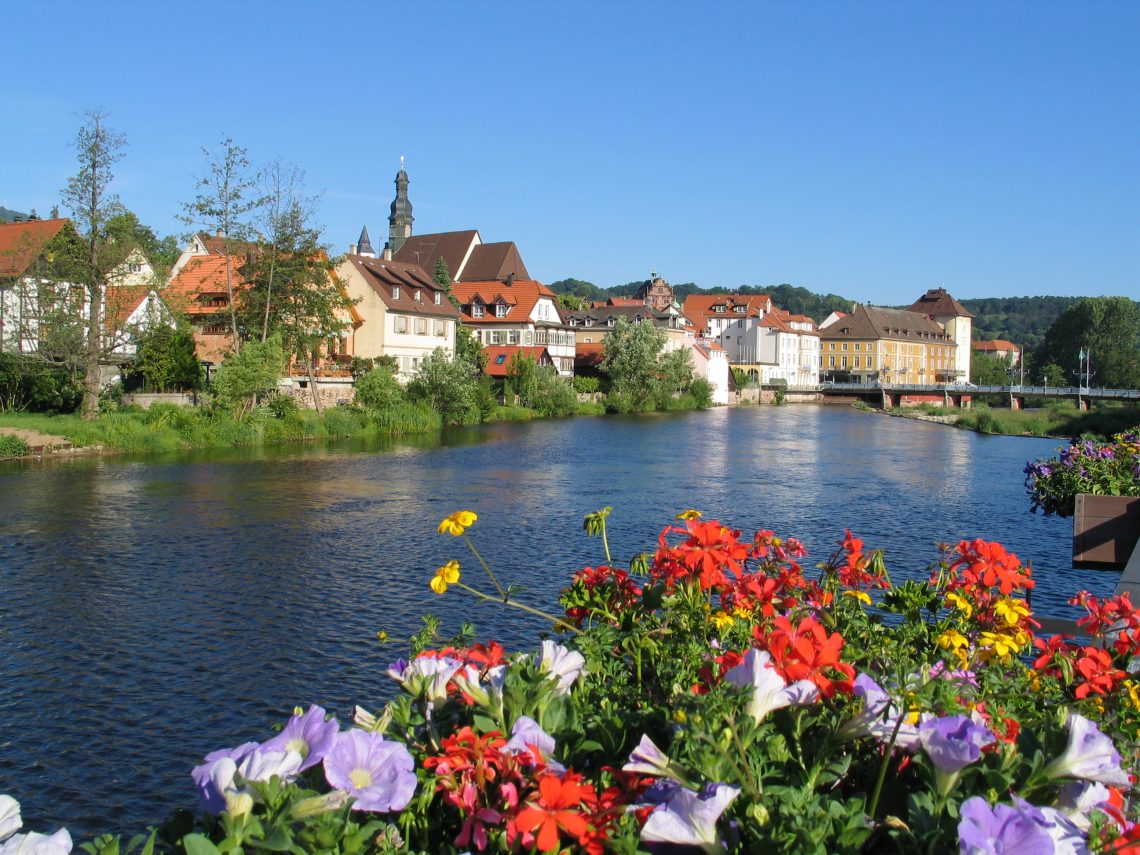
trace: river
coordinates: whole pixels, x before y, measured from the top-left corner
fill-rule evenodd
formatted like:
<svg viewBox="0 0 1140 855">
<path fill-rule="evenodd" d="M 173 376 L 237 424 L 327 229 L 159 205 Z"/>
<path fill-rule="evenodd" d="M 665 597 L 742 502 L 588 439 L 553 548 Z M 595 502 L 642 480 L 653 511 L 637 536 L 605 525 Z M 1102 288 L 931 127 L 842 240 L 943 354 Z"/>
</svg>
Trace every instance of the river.
<svg viewBox="0 0 1140 855">
<path fill-rule="evenodd" d="M 355 703 L 376 710 L 393 691 L 385 670 L 430 610 L 452 631 L 467 619 L 511 649 L 532 649 L 543 624 L 523 613 L 482 605 L 455 588 L 439 598 L 427 586 L 435 567 L 455 557 L 475 583 L 480 575 L 462 540 L 437 533 L 439 519 L 467 507 L 481 516 L 470 534 L 504 579 L 522 584 L 526 601 L 551 609 L 573 570 L 603 561 L 602 545 L 582 532 L 583 515 L 611 504 L 610 539 L 618 563 L 652 547 L 659 530 L 690 506 L 747 532 L 763 527 L 803 539 L 815 560 L 822 560 L 849 527 L 871 547 L 883 546 L 894 578 L 921 577 L 938 554 L 935 544 L 973 536 L 999 540 L 1036 568 L 1035 609 L 1059 616 L 1078 587 L 1110 594 L 1117 576 L 1070 569 L 1071 521 L 1030 515 L 1020 472 L 1027 458 L 1052 454 L 1059 441 L 995 437 L 835 407 L 805 405 L 490 425 L 407 441 L 347 442 L 140 459 L 109 457 L 0 465 L 0 790 L 22 801 L 26 827 L 45 832 L 65 824 L 78 840 L 103 830 L 135 832 L 196 800 L 187 771 L 206 751 L 264 737 L 297 704 L 318 701 L 347 721 Z"/>
</svg>

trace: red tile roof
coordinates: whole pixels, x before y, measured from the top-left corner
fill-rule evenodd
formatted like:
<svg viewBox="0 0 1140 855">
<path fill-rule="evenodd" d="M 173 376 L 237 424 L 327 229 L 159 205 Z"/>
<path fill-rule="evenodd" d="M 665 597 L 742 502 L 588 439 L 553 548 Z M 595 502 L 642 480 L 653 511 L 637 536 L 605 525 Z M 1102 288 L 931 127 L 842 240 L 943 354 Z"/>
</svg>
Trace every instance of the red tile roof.
<svg viewBox="0 0 1140 855">
<path fill-rule="evenodd" d="M 452 292 L 462 305 L 462 322 L 466 324 L 511 324 L 528 323 L 532 312 L 540 297 L 549 297 L 554 304 L 555 312 L 559 311 L 557 295 L 543 284 L 534 280 L 515 280 L 510 284 L 495 280 L 485 281 L 466 281 L 453 283 Z M 477 299 L 485 306 L 493 306 L 500 302 L 511 307 L 506 317 L 495 317 L 493 309 L 481 317 L 471 316 L 471 305 Z M 561 315 L 557 313 L 550 323 L 561 323 Z"/>
<path fill-rule="evenodd" d="M 108 286 L 106 290 L 106 311 L 104 323 L 106 332 L 113 333 L 122 330 L 131 314 L 146 300 L 152 289 L 148 284 L 141 286 Z"/>
<path fill-rule="evenodd" d="M 985 352 L 1020 352 L 1020 347 L 1007 340 L 999 340 L 981 341 L 974 341 L 972 345 L 973 350 Z"/>
<path fill-rule="evenodd" d="M 686 297 L 683 309 L 685 315 L 697 329 L 698 333 L 703 333 L 708 327 L 707 319 L 711 317 L 756 317 L 771 311 L 771 298 L 767 295 L 717 294 L 691 294 Z M 716 312 L 712 309 L 719 304 L 725 306 L 725 312 Z M 742 305 L 746 308 L 744 313 L 734 312 L 735 308 Z"/>
<path fill-rule="evenodd" d="M 604 359 L 604 342 L 590 342 L 576 344 L 575 361 L 575 371 L 582 369 L 597 369 Z"/>
<path fill-rule="evenodd" d="M 32 262 L 38 257 L 45 247 L 69 222 L 65 217 L 16 223 L 0 224 L 0 277 L 22 276 Z"/>
<path fill-rule="evenodd" d="M 192 316 L 209 315 L 228 312 L 228 299 L 226 285 L 226 257 L 222 255 L 207 255 L 192 258 L 164 289 L 162 297 L 172 308 Z M 231 258 L 231 281 L 235 292 L 244 285 L 238 272 L 240 261 Z"/>
<path fill-rule="evenodd" d="M 478 238 L 478 232 L 474 230 L 461 231 L 410 236 L 393 256 L 393 261 L 416 265 L 433 275 L 439 257 L 444 258 L 452 279 L 457 278 L 473 244 Z"/>
<path fill-rule="evenodd" d="M 521 355 L 533 358 L 537 364 L 554 364 L 545 346 L 491 345 L 483 348 L 483 352 L 486 356 L 486 367 L 485 372 L 489 377 L 503 378 L 507 376 L 514 360 Z"/>
<path fill-rule="evenodd" d="M 460 313 L 447 298 L 445 290 L 421 267 L 417 265 L 357 255 L 348 255 L 347 259 L 391 311 L 402 312 L 455 319 Z M 438 292 L 441 296 L 440 302 L 436 305 L 435 296 Z M 421 300 L 415 299 L 418 292 Z"/>
<path fill-rule="evenodd" d="M 970 318 L 976 317 L 943 288 L 929 290 L 910 307 L 909 311 L 925 314 L 933 317 L 954 316 Z"/>
</svg>

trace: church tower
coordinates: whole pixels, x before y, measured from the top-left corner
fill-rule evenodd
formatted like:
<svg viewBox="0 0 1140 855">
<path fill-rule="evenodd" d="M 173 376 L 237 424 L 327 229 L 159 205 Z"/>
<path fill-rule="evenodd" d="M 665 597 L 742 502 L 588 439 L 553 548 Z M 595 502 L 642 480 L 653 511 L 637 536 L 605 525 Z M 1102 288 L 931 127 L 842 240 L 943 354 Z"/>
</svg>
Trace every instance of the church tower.
<svg viewBox="0 0 1140 855">
<path fill-rule="evenodd" d="M 408 188 L 409 180 L 408 175 L 404 168 L 404 159 L 401 155 L 401 164 L 395 180 L 397 190 L 396 196 L 391 205 L 391 213 L 389 219 L 389 239 L 385 249 L 385 257 L 390 258 L 397 253 L 407 239 L 412 236 L 412 224 L 414 220 L 412 213 L 412 206 L 408 198 Z"/>
</svg>

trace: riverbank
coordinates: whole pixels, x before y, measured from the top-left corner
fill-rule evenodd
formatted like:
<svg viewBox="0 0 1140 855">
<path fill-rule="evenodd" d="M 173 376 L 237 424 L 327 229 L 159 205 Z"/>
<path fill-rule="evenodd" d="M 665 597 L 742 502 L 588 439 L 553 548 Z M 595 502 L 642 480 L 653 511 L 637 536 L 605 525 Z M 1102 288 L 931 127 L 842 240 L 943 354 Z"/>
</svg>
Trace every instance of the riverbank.
<svg viewBox="0 0 1140 855">
<path fill-rule="evenodd" d="M 979 404 L 970 409 L 937 406 L 925 404 L 917 407 L 896 407 L 881 411 L 891 416 L 938 423 L 986 434 L 1015 436 L 1068 438 L 1076 436 L 1102 440 L 1140 424 L 1140 407 L 1114 406 L 1081 412 L 1074 407 L 1051 407 L 1018 411 L 992 408 L 984 404 Z"/>
</svg>

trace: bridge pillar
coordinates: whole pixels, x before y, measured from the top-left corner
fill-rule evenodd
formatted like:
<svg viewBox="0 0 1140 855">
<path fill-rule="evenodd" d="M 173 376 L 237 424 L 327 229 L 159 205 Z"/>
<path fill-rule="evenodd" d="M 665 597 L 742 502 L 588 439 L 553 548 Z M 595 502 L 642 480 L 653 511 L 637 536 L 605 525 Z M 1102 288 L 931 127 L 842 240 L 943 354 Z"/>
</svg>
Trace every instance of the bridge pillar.
<svg viewBox="0 0 1140 855">
<path fill-rule="evenodd" d="M 1016 411 L 1024 409 L 1024 398 L 1011 394 L 1010 395 L 1010 410 Z"/>
<path fill-rule="evenodd" d="M 1079 411 L 1088 411 L 1089 407 L 1089 399 L 1078 394 L 1077 399 L 1077 406 Z"/>
</svg>

